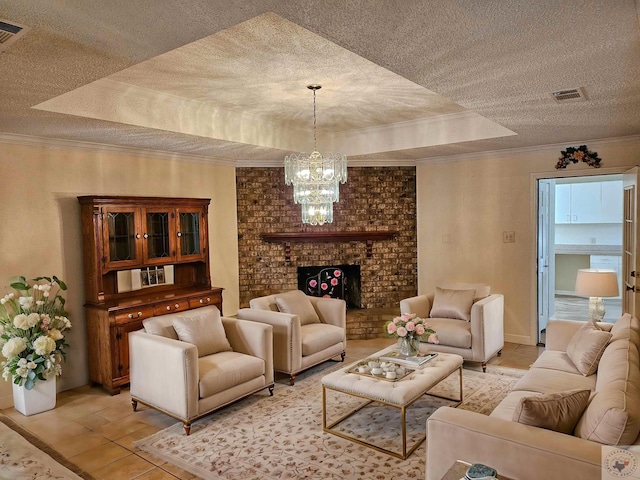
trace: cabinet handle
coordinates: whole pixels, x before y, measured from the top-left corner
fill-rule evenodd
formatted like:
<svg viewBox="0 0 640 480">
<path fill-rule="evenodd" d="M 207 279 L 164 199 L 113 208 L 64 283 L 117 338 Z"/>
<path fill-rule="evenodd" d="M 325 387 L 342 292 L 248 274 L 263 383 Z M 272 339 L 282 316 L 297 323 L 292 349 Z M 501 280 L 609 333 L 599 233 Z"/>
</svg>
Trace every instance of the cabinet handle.
<svg viewBox="0 0 640 480">
<path fill-rule="evenodd" d="M 207 302 L 210 302 L 210 297 L 207 297 Z"/>
<path fill-rule="evenodd" d="M 129 313 L 131 314 L 128 314 L 128 318 L 132 319 L 134 318 L 134 314 L 133 313 Z M 140 312 L 137 312 L 136 316 L 138 317 L 142 316 L 142 312 L 138 311 Z"/>
<path fill-rule="evenodd" d="M 133 319 L 134 317 L 132 313 L 130 313 L 129 315 L 128 313 L 128 318 Z"/>
<path fill-rule="evenodd" d="M 138 317 L 142 316 L 142 312 L 138 311 L 140 312 L 137 312 L 137 315 Z"/>
<path fill-rule="evenodd" d="M 141 237 L 141 235 L 137 233 L 136 235 L 136 239 L 140 239 Z"/>
<path fill-rule="evenodd" d="M 178 309 L 179 308 L 179 304 L 177 302 L 174 306 L 175 309 Z"/>
<path fill-rule="evenodd" d="M 182 233 L 181 232 L 177 232 L 177 237 L 181 237 L 182 235 Z"/>
<path fill-rule="evenodd" d="M 148 239 L 149 235 L 145 233 L 144 236 L 143 234 L 144 239 Z"/>
<path fill-rule="evenodd" d="M 574 218 L 572 219 L 575 221 L 577 221 L 578 216 L 577 215 L 573 215 Z"/>
<path fill-rule="evenodd" d="M 571 216 L 569 215 L 567 215 L 567 221 L 570 221 L 571 220 Z"/>
<path fill-rule="evenodd" d="M 207 303 L 211 302 L 210 301 L 210 297 L 205 298 L 207 299 L 200 299 L 200 303 L 202 304 L 206 302 Z"/>
<path fill-rule="evenodd" d="M 166 308 L 169 312 L 171 310 L 171 306 L 168 305 Z"/>
</svg>

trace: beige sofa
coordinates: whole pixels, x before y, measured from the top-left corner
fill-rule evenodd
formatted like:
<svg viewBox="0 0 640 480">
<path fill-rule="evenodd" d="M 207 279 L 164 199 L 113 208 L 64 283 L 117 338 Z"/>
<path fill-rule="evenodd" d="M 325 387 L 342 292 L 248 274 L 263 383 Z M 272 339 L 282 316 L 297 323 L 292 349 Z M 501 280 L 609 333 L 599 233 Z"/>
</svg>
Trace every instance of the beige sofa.
<svg viewBox="0 0 640 480">
<path fill-rule="evenodd" d="M 272 396 L 274 387 L 272 326 L 222 317 L 215 306 L 208 306 L 180 313 L 147 318 L 143 323 L 145 329 L 129 333 L 130 365 L 130 385 L 131 399 L 134 411 L 140 402 L 182 421 L 187 436 L 192 422 L 243 397 L 267 388 Z"/>
<path fill-rule="evenodd" d="M 640 378 L 639 365 L 640 325 L 637 319 L 625 314 L 614 324 L 597 324 L 602 329 L 611 331 L 612 337 L 602 348 L 603 353 L 595 374 L 583 376 L 566 352 L 576 332 L 586 323 L 560 320 L 550 321 L 548 325 L 546 349 L 528 371 L 489 416 L 454 408 L 444 407 L 437 410 L 427 421 L 427 480 L 439 480 L 456 460 L 485 464 L 497 469 L 500 474 L 519 480 L 558 479 L 601 479 L 601 461 L 603 448 L 607 444 L 620 445 L 640 445 Z M 573 431 L 569 434 L 513 421 L 514 414 L 522 398 L 557 392 L 564 392 L 575 389 L 588 389 L 592 391 L 586 409 L 578 411 L 579 419 Z"/>
<path fill-rule="evenodd" d="M 454 290 L 474 290 L 476 300 L 470 305 L 469 320 L 463 319 L 435 317 L 431 318 L 434 301 L 434 294 L 421 295 L 401 300 L 400 305 L 401 314 L 413 313 L 420 317 L 428 319 L 428 323 L 436 331 L 440 344 L 430 344 L 429 351 L 458 354 L 466 361 L 480 362 L 485 372 L 487 362 L 494 356 L 500 354 L 504 344 L 503 321 L 504 299 L 502 294 L 490 294 L 490 286 L 481 284 L 453 283 L 444 286 L 444 288 Z"/>
</svg>

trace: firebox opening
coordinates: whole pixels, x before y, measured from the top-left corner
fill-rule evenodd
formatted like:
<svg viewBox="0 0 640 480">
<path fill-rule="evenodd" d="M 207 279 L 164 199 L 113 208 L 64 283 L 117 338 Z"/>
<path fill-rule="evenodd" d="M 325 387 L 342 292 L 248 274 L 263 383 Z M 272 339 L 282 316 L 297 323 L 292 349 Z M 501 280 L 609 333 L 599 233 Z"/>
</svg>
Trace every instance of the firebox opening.
<svg viewBox="0 0 640 480">
<path fill-rule="evenodd" d="M 361 286 L 360 265 L 328 265 L 324 266 L 306 266 L 297 268 L 298 285 L 298 289 L 311 296 L 337 298 L 345 300 L 347 304 L 347 308 L 362 308 L 361 301 Z"/>
</svg>

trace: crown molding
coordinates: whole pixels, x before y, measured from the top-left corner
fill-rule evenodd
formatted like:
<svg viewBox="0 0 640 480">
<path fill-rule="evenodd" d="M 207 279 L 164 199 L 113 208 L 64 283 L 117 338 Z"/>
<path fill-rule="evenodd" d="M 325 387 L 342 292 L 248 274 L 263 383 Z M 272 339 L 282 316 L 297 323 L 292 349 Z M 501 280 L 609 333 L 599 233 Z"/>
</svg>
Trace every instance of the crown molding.
<svg viewBox="0 0 640 480">
<path fill-rule="evenodd" d="M 215 158 L 207 156 L 184 153 L 139 148 L 106 144 L 63 139 L 0 132 L 0 143 L 36 147 L 62 149 L 77 149 L 98 152 L 106 152 L 159 159 L 168 160 L 188 161 L 198 163 L 203 163 L 232 166 L 235 166 L 235 160 L 224 158 Z"/>
<path fill-rule="evenodd" d="M 416 161 L 411 159 L 351 159 L 347 158 L 348 167 L 386 167 L 403 166 L 416 167 Z M 274 160 L 238 160 L 235 164 L 237 168 L 266 167 L 284 167 L 284 154 L 282 159 Z"/>
<path fill-rule="evenodd" d="M 640 143 L 640 135 L 630 135 L 630 136 L 606 138 L 602 139 L 580 140 L 566 142 L 508 149 L 496 150 L 456 155 L 427 158 L 417 160 L 416 165 L 457 162 L 486 159 L 489 158 L 499 158 L 512 157 L 516 154 L 521 154 L 547 152 L 553 152 L 558 153 L 558 150 L 566 149 L 568 146 L 589 144 L 590 147 L 600 148 L 600 146 L 611 145 L 617 145 Z"/>
</svg>

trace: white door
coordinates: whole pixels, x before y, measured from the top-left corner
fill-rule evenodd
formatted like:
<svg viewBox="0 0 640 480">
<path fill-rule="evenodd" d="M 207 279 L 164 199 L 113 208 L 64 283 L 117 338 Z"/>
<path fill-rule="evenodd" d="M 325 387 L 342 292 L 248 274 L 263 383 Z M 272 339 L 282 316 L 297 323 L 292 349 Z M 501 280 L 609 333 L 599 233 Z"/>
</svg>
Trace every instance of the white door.
<svg viewBox="0 0 640 480">
<path fill-rule="evenodd" d="M 640 273 L 640 259 L 637 253 L 637 243 L 639 238 L 638 229 L 640 225 L 638 222 L 638 202 L 639 168 L 636 167 L 626 172 L 623 177 L 623 196 L 624 200 L 623 209 L 624 218 L 623 229 L 623 246 L 622 269 L 624 287 L 622 303 L 623 313 L 629 313 L 637 318 L 640 314 L 640 282 L 636 281 Z"/>
<path fill-rule="evenodd" d="M 554 218 L 555 202 L 555 180 L 539 180 L 538 185 L 538 252 L 537 256 L 538 272 L 538 340 L 541 341 L 541 334 L 546 328 L 549 318 L 554 315 L 555 285 L 555 278 L 553 255 L 554 248 L 552 219 Z"/>
</svg>

